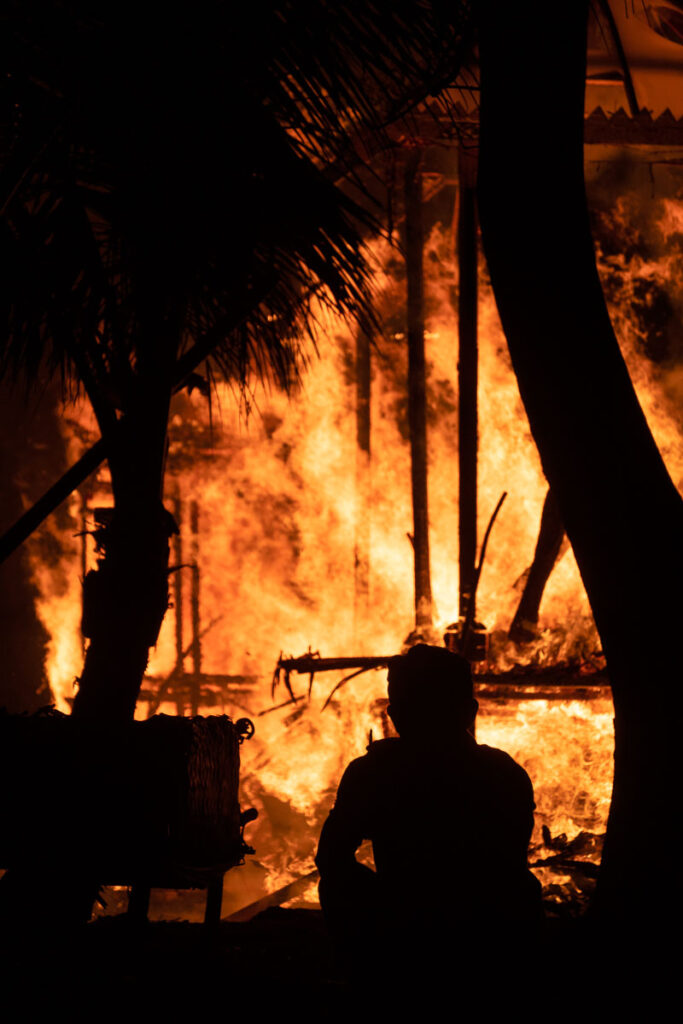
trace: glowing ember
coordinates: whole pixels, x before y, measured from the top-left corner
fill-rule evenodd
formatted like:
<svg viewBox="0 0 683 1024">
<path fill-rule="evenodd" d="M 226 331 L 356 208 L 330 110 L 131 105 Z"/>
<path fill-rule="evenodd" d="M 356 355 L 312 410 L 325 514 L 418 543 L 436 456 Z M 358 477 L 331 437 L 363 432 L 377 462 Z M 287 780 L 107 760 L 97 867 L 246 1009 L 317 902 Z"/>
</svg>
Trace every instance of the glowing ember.
<svg viewBox="0 0 683 1024">
<path fill-rule="evenodd" d="M 531 843 L 542 845 L 542 825 L 546 826 L 554 836 L 564 833 L 569 841 L 582 830 L 599 833 L 604 831 L 611 795 L 613 732 L 613 706 L 608 696 L 589 701 L 515 701 L 500 709 L 483 707 L 477 722 L 477 740 L 504 749 L 523 765 L 534 782 L 536 797 L 536 826 Z"/>
</svg>

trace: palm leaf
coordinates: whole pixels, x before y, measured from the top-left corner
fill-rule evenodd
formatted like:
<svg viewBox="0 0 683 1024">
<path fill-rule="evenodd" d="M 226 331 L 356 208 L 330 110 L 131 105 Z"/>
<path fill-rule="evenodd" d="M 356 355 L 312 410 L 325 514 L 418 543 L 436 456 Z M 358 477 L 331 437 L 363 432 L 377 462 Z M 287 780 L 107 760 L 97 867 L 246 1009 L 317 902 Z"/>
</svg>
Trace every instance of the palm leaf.
<svg viewBox="0 0 683 1024">
<path fill-rule="evenodd" d="M 240 382 L 253 370 L 287 385 L 295 371 L 303 337 L 314 330 L 311 300 L 314 295 L 369 328 L 373 313 L 362 236 L 378 227 L 365 210 L 351 202 L 334 179 L 356 172 L 361 141 L 370 133 L 377 138 L 420 99 L 452 78 L 469 43 L 469 5 L 435 2 L 343 4 L 311 0 L 250 3 L 237 22 L 231 3 L 183 3 L 165 10 L 151 30 L 141 24 L 133 3 L 16 1 L 7 4 L 3 29 L 12 54 L 10 73 L 3 85 L 4 139 L 0 183 L 4 205 L 0 251 L 11 271 L 1 284 L 0 373 L 72 372 L 86 386 L 103 429 L 138 398 L 140 374 L 168 366 L 200 335 L 216 336 L 215 368 Z M 253 312 L 237 331 L 220 332 L 231 308 L 242 308 L 255 295 Z"/>
</svg>

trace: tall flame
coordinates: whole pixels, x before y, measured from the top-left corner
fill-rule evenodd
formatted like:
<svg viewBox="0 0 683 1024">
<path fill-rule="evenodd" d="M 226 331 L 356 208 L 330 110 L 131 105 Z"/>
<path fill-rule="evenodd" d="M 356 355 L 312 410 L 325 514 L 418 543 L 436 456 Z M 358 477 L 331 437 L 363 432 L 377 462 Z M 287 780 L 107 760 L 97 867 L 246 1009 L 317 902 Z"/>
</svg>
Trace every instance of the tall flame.
<svg viewBox="0 0 683 1024">
<path fill-rule="evenodd" d="M 366 509 L 357 507 L 354 338 L 348 326 L 321 313 L 318 359 L 313 359 L 302 391 L 290 397 L 260 388 L 251 397 L 252 414 L 245 420 L 228 388 L 219 386 L 217 418 L 211 424 L 205 400 L 196 393 L 177 396 L 172 410 L 167 498 L 182 497 L 184 542 L 188 542 L 187 513 L 192 500 L 199 507 L 199 565 L 203 635 L 201 642 L 203 672 L 256 678 L 252 696 L 227 696 L 225 710 L 238 717 L 246 711 L 254 716 L 287 699 L 285 692 L 270 696 L 270 677 L 281 649 L 297 655 L 311 648 L 329 656 L 397 653 L 413 624 L 410 476 L 407 430 L 405 342 L 395 311 L 403 309 L 403 282 L 388 248 L 379 246 L 377 291 L 387 330 L 373 354 L 371 475 Z M 496 668 L 509 668 L 523 656 L 539 664 L 594 657 L 599 643 L 575 560 L 568 549 L 551 575 L 541 609 L 539 641 L 525 655 L 504 640 L 520 596 L 519 581 L 532 559 L 547 486 L 518 391 L 486 273 L 481 266 L 480 339 L 479 537 L 502 490 L 510 494 L 494 529 L 477 599 L 477 616 L 498 639 Z M 324 713 L 320 709 L 335 680 L 318 675 L 308 702 L 305 679 L 295 681 L 301 700 L 256 718 L 257 735 L 244 749 L 243 803 L 254 802 L 263 813 L 251 834 L 270 889 L 310 868 L 317 833 L 345 763 L 364 751 L 370 730 L 381 730 L 375 701 L 384 695 L 384 675 L 371 672 L 349 683 Z M 603 832 L 610 798 L 613 742 L 611 701 L 605 696 L 589 702 L 520 700 L 504 706 L 482 704 L 478 739 L 506 749 L 526 767 L 534 783 L 538 809 L 535 842 L 541 845 L 540 825 L 573 838 L 581 831 Z M 449 231 L 438 225 L 430 232 L 425 255 L 429 303 L 426 341 L 429 379 L 429 489 L 433 587 L 438 628 L 457 618 L 458 574 L 456 319 L 453 303 L 457 280 Z M 682 366 L 643 359 L 644 334 L 633 309 L 652 282 L 669 282 L 678 257 L 665 254 L 667 240 L 683 230 L 683 205 L 663 200 L 655 226 L 662 254 L 657 258 L 600 255 L 600 265 L 612 315 L 641 403 L 675 482 L 683 483 L 683 445 L 676 403 L 683 390 Z M 55 700 L 64 710 L 81 660 L 78 544 L 69 537 L 57 573 L 34 563 L 40 617 L 52 636 L 47 668 Z M 363 616 L 354 615 L 354 551 L 358 515 L 368 517 L 370 538 L 369 594 Z M 174 615 L 168 614 L 148 671 L 156 680 L 171 673 L 176 659 Z M 90 416 L 81 408 L 64 419 L 64 439 L 74 457 L 81 453 L 72 428 L 77 420 L 81 438 L 93 429 Z M 90 505 L 111 503 L 105 471 L 99 478 Z M 612 214 L 618 227 L 628 223 L 628 211 L 618 203 Z M 185 636 L 189 639 L 189 609 L 184 603 Z"/>
</svg>

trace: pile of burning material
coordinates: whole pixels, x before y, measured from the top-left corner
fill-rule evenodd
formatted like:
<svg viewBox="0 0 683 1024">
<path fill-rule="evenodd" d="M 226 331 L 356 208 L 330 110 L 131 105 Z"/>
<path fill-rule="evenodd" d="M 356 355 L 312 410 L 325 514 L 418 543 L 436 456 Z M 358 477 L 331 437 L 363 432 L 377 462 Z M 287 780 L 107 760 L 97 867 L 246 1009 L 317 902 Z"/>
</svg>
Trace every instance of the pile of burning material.
<svg viewBox="0 0 683 1024">
<path fill-rule="evenodd" d="M 0 864 L 9 869 L 5 882 L 10 882 L 14 872 L 25 878 L 31 873 L 38 879 L 46 872 L 91 880 L 99 884 L 133 886 L 141 896 L 137 908 L 144 911 L 150 887 L 209 888 L 211 917 L 219 918 L 223 875 L 249 851 L 242 837 L 243 824 L 254 815 L 240 812 L 238 793 L 241 742 L 254 731 L 246 718 L 234 724 L 228 716 L 179 718 L 160 715 L 146 721 L 114 726 L 86 723 L 51 710 L 31 716 L 0 715 L 0 777 L 4 780 L 0 798 L 0 815 L 5 826 L 0 847 Z"/>
<path fill-rule="evenodd" d="M 477 740 L 505 750 L 528 770 L 536 795 L 536 824 L 530 849 L 530 866 L 543 885 L 546 910 L 553 916 L 573 916 L 582 914 L 595 887 L 611 794 L 613 737 L 613 711 L 608 679 L 599 659 L 580 664 L 545 667 L 521 666 L 512 671 L 496 672 L 487 664 L 475 665 L 474 688 L 481 707 L 476 722 Z M 300 716 L 311 703 L 316 673 L 335 672 L 342 674 L 338 682 L 325 687 L 326 699 L 317 705 L 339 715 L 346 685 L 366 673 L 387 667 L 391 656 L 323 658 L 310 651 L 301 658 L 279 658 L 274 675 L 274 687 L 284 682 L 289 698 L 271 710 L 293 704 Z M 385 696 L 376 696 L 368 702 L 373 739 L 396 734 L 386 712 L 387 700 Z M 296 694 L 291 677 L 295 673 L 308 676 L 306 692 Z"/>
<path fill-rule="evenodd" d="M 360 331 L 321 317 L 318 351 L 307 372 L 305 388 L 288 395 L 258 389 L 251 404 L 258 414 L 242 417 L 231 393 L 219 386 L 220 418 L 199 391 L 175 395 L 171 414 L 167 497 L 182 532 L 174 540 L 173 606 L 153 652 L 138 714 L 224 707 L 231 715 L 254 715 L 285 699 L 288 705 L 259 719 L 258 734 L 243 756 L 243 797 L 262 813 L 250 834 L 259 858 L 229 878 L 237 886 L 254 879 L 244 903 L 285 886 L 312 870 L 315 842 L 345 764 L 363 752 L 370 728 L 381 736 L 382 673 L 368 672 L 351 681 L 318 713 L 336 678 L 308 696 L 305 683 L 272 700 L 268 684 L 279 648 L 300 652 L 310 645 L 333 655 L 395 653 L 415 621 L 413 555 L 417 544 L 411 489 L 410 374 L 406 315 L 407 264 L 384 243 L 376 243 L 378 310 L 387 329 L 372 347 Z M 441 636 L 448 623 L 472 620 L 473 641 L 487 660 L 477 665 L 478 740 L 506 750 L 529 771 L 538 804 L 533 856 L 541 862 L 559 854 L 553 843 L 604 832 L 611 791 L 613 759 L 612 707 L 601 662 L 592 658 L 599 642 L 576 563 L 557 518 L 525 415 L 483 260 L 475 244 L 468 247 L 471 270 L 478 264 L 476 353 L 477 381 L 456 381 L 463 286 L 454 244 L 456 168 L 450 158 L 439 197 L 425 198 L 423 261 L 429 530 L 433 626 Z M 629 189 L 621 194 L 627 164 L 621 149 L 609 168 L 601 149 L 590 179 L 597 206 L 598 262 L 610 310 L 639 398 L 674 481 L 683 482 L 680 331 L 682 210 L 676 181 L 664 191 L 662 164 L 657 171 L 657 190 L 640 188 L 647 162 L 631 166 Z M 79 580 L 92 564 L 92 536 L 73 539 L 111 499 L 108 472 L 104 471 L 69 502 L 69 519 L 30 547 L 37 612 L 49 636 L 46 670 L 54 700 L 65 711 L 82 665 Z M 79 458 L 98 435 L 92 411 L 75 408 L 60 418 L 58 432 L 69 462 Z M 507 490 L 473 608 L 470 600 L 472 579 L 458 568 L 467 526 L 470 571 L 489 516 L 503 488 Z M 461 434 L 458 415 L 465 396 L 477 400 L 476 430 Z M 476 470 L 466 488 L 457 461 L 476 447 Z M 457 490 L 470 502 L 460 513 Z M 339 667 L 339 679 L 357 669 Z"/>
</svg>

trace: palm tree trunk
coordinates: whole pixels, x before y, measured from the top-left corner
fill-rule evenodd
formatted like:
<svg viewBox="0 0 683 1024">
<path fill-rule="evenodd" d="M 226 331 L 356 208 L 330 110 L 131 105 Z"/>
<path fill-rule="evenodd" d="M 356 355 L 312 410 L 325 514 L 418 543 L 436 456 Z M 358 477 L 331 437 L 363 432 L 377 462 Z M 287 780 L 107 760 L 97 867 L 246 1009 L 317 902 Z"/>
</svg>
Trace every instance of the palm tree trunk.
<svg viewBox="0 0 683 1024">
<path fill-rule="evenodd" d="M 159 479 L 163 458 L 157 443 L 156 462 L 143 426 L 124 431 L 117 441 L 117 456 L 111 461 L 115 498 L 114 516 L 106 531 L 105 556 L 96 570 L 89 572 L 84 582 L 83 631 L 89 642 L 73 710 L 74 716 L 91 720 L 104 719 L 110 722 L 131 720 L 148 661 L 149 649 L 155 644 L 168 603 L 168 575 L 169 541 L 173 520 L 163 507 L 159 494 L 151 489 L 144 476 Z"/>
<path fill-rule="evenodd" d="M 637 399 L 611 326 L 596 268 L 584 188 L 582 138 L 588 1 L 557 5 L 531 0 L 521 5 L 482 0 L 480 46 L 482 82 L 479 204 L 483 241 L 498 306 L 531 429 L 577 559 L 606 655 L 615 708 L 615 779 L 605 850 L 595 906 L 605 919 L 629 921 L 631 933 L 664 913 L 663 900 L 653 897 L 652 870 L 656 858 L 658 877 L 667 878 L 670 898 L 680 902 L 678 851 L 659 840 L 679 799 L 681 767 L 676 751 L 682 699 L 676 641 L 683 618 L 683 504 L 664 466 Z M 646 612 L 656 609 L 656 631 Z"/>
<path fill-rule="evenodd" d="M 156 322 L 150 317 L 146 328 L 157 341 L 145 349 L 145 358 L 139 358 L 137 368 L 137 400 L 123 421 L 114 424 L 105 437 L 106 424 L 100 424 L 106 444 L 114 498 L 114 517 L 105 532 L 104 559 L 84 580 L 83 632 L 90 640 L 73 710 L 75 717 L 112 722 L 132 720 L 151 647 L 155 644 L 168 604 L 169 537 L 178 528 L 162 502 L 168 417 L 177 347 L 172 321 L 160 318 Z"/>
</svg>

